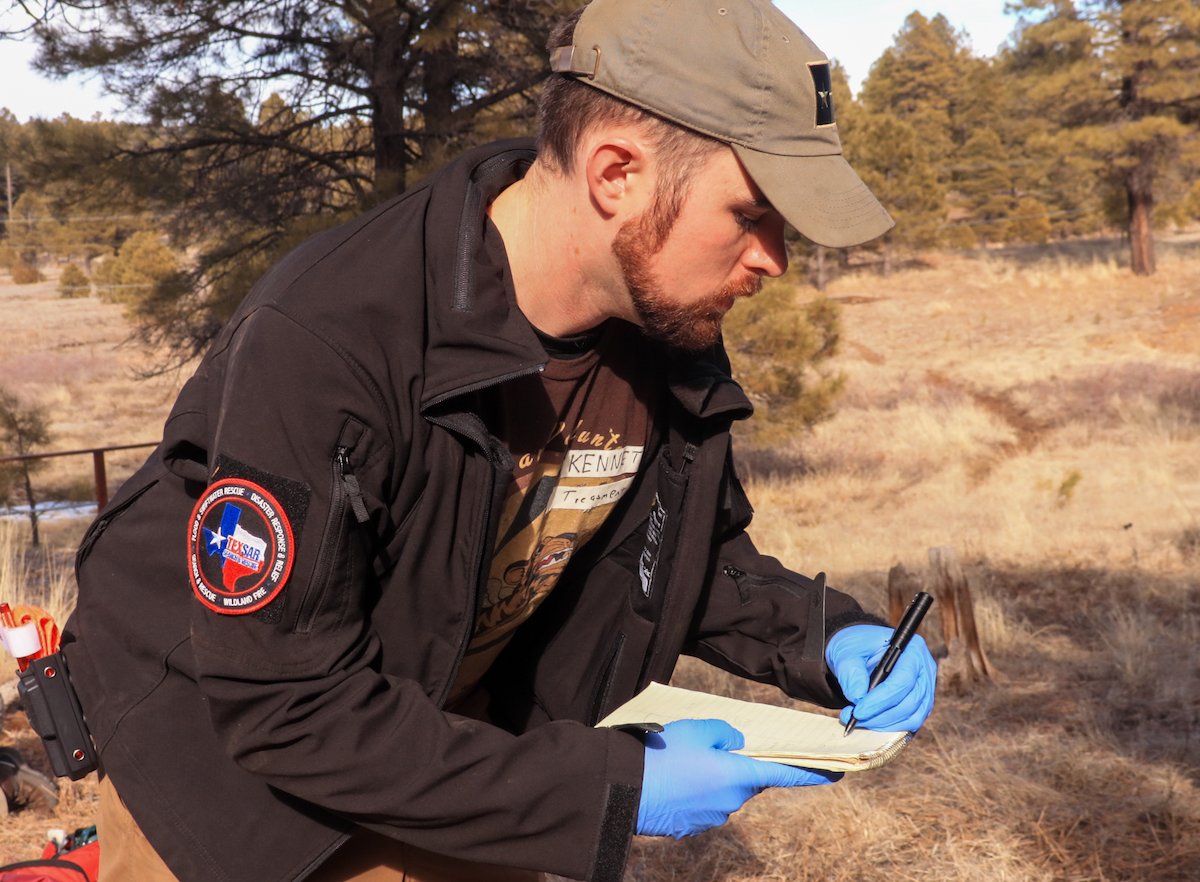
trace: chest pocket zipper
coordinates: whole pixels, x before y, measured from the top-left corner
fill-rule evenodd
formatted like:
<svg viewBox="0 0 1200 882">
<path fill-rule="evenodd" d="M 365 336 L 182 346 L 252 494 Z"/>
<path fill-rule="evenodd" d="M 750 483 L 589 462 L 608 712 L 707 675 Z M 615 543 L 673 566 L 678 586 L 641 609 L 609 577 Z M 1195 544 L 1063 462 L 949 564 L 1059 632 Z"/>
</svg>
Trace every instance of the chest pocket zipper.
<svg viewBox="0 0 1200 882">
<path fill-rule="evenodd" d="M 335 452 L 335 472 L 334 477 L 335 487 L 340 478 L 342 489 L 346 498 L 349 502 L 357 523 L 361 525 L 366 523 L 369 519 L 369 515 L 362 497 L 360 486 L 349 462 L 349 448 L 340 445 Z"/>
<path fill-rule="evenodd" d="M 77 551 L 75 558 L 75 567 L 76 575 L 89 554 L 93 546 L 110 524 L 122 515 L 143 495 L 158 483 L 158 478 L 154 478 L 145 485 L 137 490 L 126 500 L 116 507 L 97 518 L 87 531 Z"/>
<path fill-rule="evenodd" d="M 826 575 L 821 571 L 806 587 L 784 578 L 773 579 L 749 573 L 733 565 L 724 565 L 722 573 L 734 581 L 742 604 L 748 604 L 753 600 L 755 591 L 782 590 L 802 598 L 807 606 L 808 615 L 802 659 L 810 661 L 819 661 L 824 659 L 825 631 Z"/>
<path fill-rule="evenodd" d="M 334 567 L 344 542 L 350 539 L 350 528 L 344 522 L 347 505 L 360 527 L 370 519 L 357 477 L 350 462 L 350 456 L 363 431 L 363 425 L 351 417 L 341 431 L 331 462 L 330 507 L 313 572 L 297 612 L 295 629 L 296 633 L 309 633 L 333 578 Z"/>
</svg>

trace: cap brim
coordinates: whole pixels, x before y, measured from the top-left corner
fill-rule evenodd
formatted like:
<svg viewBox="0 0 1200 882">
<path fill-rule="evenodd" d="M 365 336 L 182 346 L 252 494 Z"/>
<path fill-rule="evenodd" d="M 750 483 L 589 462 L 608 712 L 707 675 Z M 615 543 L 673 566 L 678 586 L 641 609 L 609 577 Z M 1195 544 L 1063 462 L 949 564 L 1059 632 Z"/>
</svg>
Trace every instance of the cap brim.
<svg viewBox="0 0 1200 882">
<path fill-rule="evenodd" d="M 815 243 L 830 247 L 846 247 L 866 243 L 884 234 L 895 225 L 892 218 L 841 155 L 789 156 L 765 153 L 734 144 L 733 150 L 762 193 L 795 229 Z"/>
</svg>

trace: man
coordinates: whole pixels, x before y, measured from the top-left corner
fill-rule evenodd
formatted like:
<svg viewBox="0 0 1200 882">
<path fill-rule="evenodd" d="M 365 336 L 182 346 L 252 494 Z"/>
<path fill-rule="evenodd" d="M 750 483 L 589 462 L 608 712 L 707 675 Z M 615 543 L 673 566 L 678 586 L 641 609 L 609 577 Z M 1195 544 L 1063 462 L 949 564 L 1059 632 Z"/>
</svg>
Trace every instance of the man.
<svg viewBox="0 0 1200 882">
<path fill-rule="evenodd" d="M 650 737 L 590 725 L 653 680 L 667 681 L 682 651 L 881 728 L 918 729 L 932 707 L 935 665 L 917 639 L 884 684 L 866 695 L 866 679 L 890 632 L 850 599 L 759 555 L 744 530 L 752 515 L 731 464 L 728 427 L 751 412 L 719 345 L 722 315 L 786 266 L 784 219 L 820 243 L 842 246 L 881 235 L 892 223 L 840 156 L 825 56 L 766 0 L 664 2 L 597 0 L 556 34 L 537 147 L 514 141 L 475 150 L 401 197 L 298 248 L 257 284 L 178 397 L 158 450 L 91 528 L 79 551 L 80 605 L 69 625 L 67 654 L 103 764 L 101 832 L 112 877 L 145 880 L 535 879 L 540 870 L 588 880 L 620 880 L 632 834 L 685 836 L 717 825 L 763 787 L 826 783 L 834 777 L 733 755 L 741 736 L 721 721 L 681 721 Z"/>
</svg>

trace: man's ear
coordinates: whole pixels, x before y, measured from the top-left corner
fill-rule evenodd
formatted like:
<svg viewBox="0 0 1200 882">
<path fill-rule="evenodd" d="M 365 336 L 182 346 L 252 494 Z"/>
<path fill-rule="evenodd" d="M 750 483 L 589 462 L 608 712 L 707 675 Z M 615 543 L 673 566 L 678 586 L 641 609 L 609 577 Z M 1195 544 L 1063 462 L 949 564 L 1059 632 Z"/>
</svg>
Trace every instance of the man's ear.
<svg viewBox="0 0 1200 882">
<path fill-rule="evenodd" d="M 631 218 L 642 212 L 647 195 L 654 189 L 650 185 L 645 149 L 638 140 L 622 136 L 611 136 L 594 139 L 586 145 L 583 166 L 592 203 L 606 219 L 622 216 Z"/>
</svg>

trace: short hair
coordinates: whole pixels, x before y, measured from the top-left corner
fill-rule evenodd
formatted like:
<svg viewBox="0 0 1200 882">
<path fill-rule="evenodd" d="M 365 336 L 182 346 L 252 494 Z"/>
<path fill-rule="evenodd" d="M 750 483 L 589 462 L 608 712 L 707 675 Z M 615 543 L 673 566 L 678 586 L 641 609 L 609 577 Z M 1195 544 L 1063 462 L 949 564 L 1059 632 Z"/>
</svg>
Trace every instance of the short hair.
<svg viewBox="0 0 1200 882">
<path fill-rule="evenodd" d="M 594 127 L 610 124 L 638 126 L 646 133 L 655 150 L 659 185 L 651 214 L 658 232 L 665 238 L 688 192 L 693 174 L 700 164 L 724 144 L 718 140 L 683 127 L 662 117 L 589 86 L 570 75 L 552 73 L 544 84 L 538 106 L 537 150 L 540 160 L 559 174 L 569 174 L 574 168 L 575 152 L 582 137 Z M 582 7 L 565 17 L 552 30 L 546 47 L 549 55 L 559 48 L 572 45 L 575 27 L 583 11 Z"/>
</svg>

